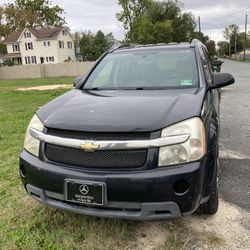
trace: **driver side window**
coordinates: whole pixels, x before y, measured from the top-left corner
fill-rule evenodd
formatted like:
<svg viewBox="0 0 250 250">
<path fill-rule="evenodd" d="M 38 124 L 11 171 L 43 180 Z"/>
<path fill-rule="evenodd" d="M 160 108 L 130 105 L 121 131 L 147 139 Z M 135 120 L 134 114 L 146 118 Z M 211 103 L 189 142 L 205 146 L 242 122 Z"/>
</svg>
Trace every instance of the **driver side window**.
<svg viewBox="0 0 250 250">
<path fill-rule="evenodd" d="M 210 61 L 209 56 L 204 48 L 200 48 L 200 52 L 203 68 L 206 80 L 208 83 L 212 83 L 212 67 Z"/>
</svg>

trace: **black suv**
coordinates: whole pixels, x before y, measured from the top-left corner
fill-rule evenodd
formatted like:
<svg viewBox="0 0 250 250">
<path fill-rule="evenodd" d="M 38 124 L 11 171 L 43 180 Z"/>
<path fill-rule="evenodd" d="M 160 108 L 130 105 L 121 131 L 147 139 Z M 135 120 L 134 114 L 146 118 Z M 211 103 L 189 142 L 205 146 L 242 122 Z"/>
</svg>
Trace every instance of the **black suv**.
<svg viewBox="0 0 250 250">
<path fill-rule="evenodd" d="M 218 208 L 217 172 L 218 166 L 218 145 L 220 124 L 219 113 L 219 88 L 235 83 L 231 74 L 215 73 L 206 48 L 201 42 L 195 39 L 192 43 L 144 45 L 123 45 L 104 54 L 85 77 L 77 78 L 74 89 L 47 104 L 38 110 L 29 125 L 25 139 L 25 148 L 20 157 L 20 173 L 24 187 L 33 198 L 50 206 L 78 213 L 106 217 L 114 217 L 139 220 L 162 219 L 178 217 L 198 211 L 207 214 L 215 214 Z"/>
</svg>

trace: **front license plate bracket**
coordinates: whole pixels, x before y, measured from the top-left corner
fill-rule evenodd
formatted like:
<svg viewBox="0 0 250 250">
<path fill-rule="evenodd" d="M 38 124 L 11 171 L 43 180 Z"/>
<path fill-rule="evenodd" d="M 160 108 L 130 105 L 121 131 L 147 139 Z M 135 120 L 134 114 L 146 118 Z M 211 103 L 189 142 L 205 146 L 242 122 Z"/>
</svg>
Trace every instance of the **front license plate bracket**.
<svg viewBox="0 0 250 250">
<path fill-rule="evenodd" d="M 105 183 L 76 180 L 72 180 L 66 179 L 68 180 L 65 180 L 64 190 L 65 198 L 66 201 L 81 204 L 92 206 L 104 206 L 106 201 L 105 197 L 106 191 L 106 187 Z"/>
</svg>

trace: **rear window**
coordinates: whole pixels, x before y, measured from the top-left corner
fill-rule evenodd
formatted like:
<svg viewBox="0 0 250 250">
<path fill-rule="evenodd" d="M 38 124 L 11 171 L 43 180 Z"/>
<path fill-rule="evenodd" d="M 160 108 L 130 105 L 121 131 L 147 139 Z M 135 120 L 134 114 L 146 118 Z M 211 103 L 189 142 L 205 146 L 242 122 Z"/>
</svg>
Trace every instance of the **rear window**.
<svg viewBox="0 0 250 250">
<path fill-rule="evenodd" d="M 194 51 L 190 49 L 184 50 L 167 50 L 169 49 L 161 50 L 155 50 L 127 51 L 108 54 L 97 66 L 87 80 L 84 86 L 84 89 L 121 89 L 154 88 L 158 89 L 163 88 L 194 88 L 198 86 L 198 78 L 196 60 Z"/>
</svg>

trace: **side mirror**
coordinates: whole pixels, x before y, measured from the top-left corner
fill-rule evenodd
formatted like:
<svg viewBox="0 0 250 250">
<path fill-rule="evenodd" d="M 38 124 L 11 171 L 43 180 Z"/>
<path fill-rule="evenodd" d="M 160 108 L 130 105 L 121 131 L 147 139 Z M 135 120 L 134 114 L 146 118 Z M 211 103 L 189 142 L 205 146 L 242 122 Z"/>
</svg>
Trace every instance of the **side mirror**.
<svg viewBox="0 0 250 250">
<path fill-rule="evenodd" d="M 235 83 L 235 79 L 234 78 L 231 74 L 227 73 L 214 73 L 213 76 L 213 84 L 212 84 L 208 87 L 211 89 L 216 89 L 225 87 L 230 85 L 234 83 Z"/>
<path fill-rule="evenodd" d="M 82 81 L 84 78 L 84 76 L 78 76 L 80 77 L 76 77 L 74 80 L 73 85 L 74 89 L 81 81 L 82 83 Z"/>
</svg>

